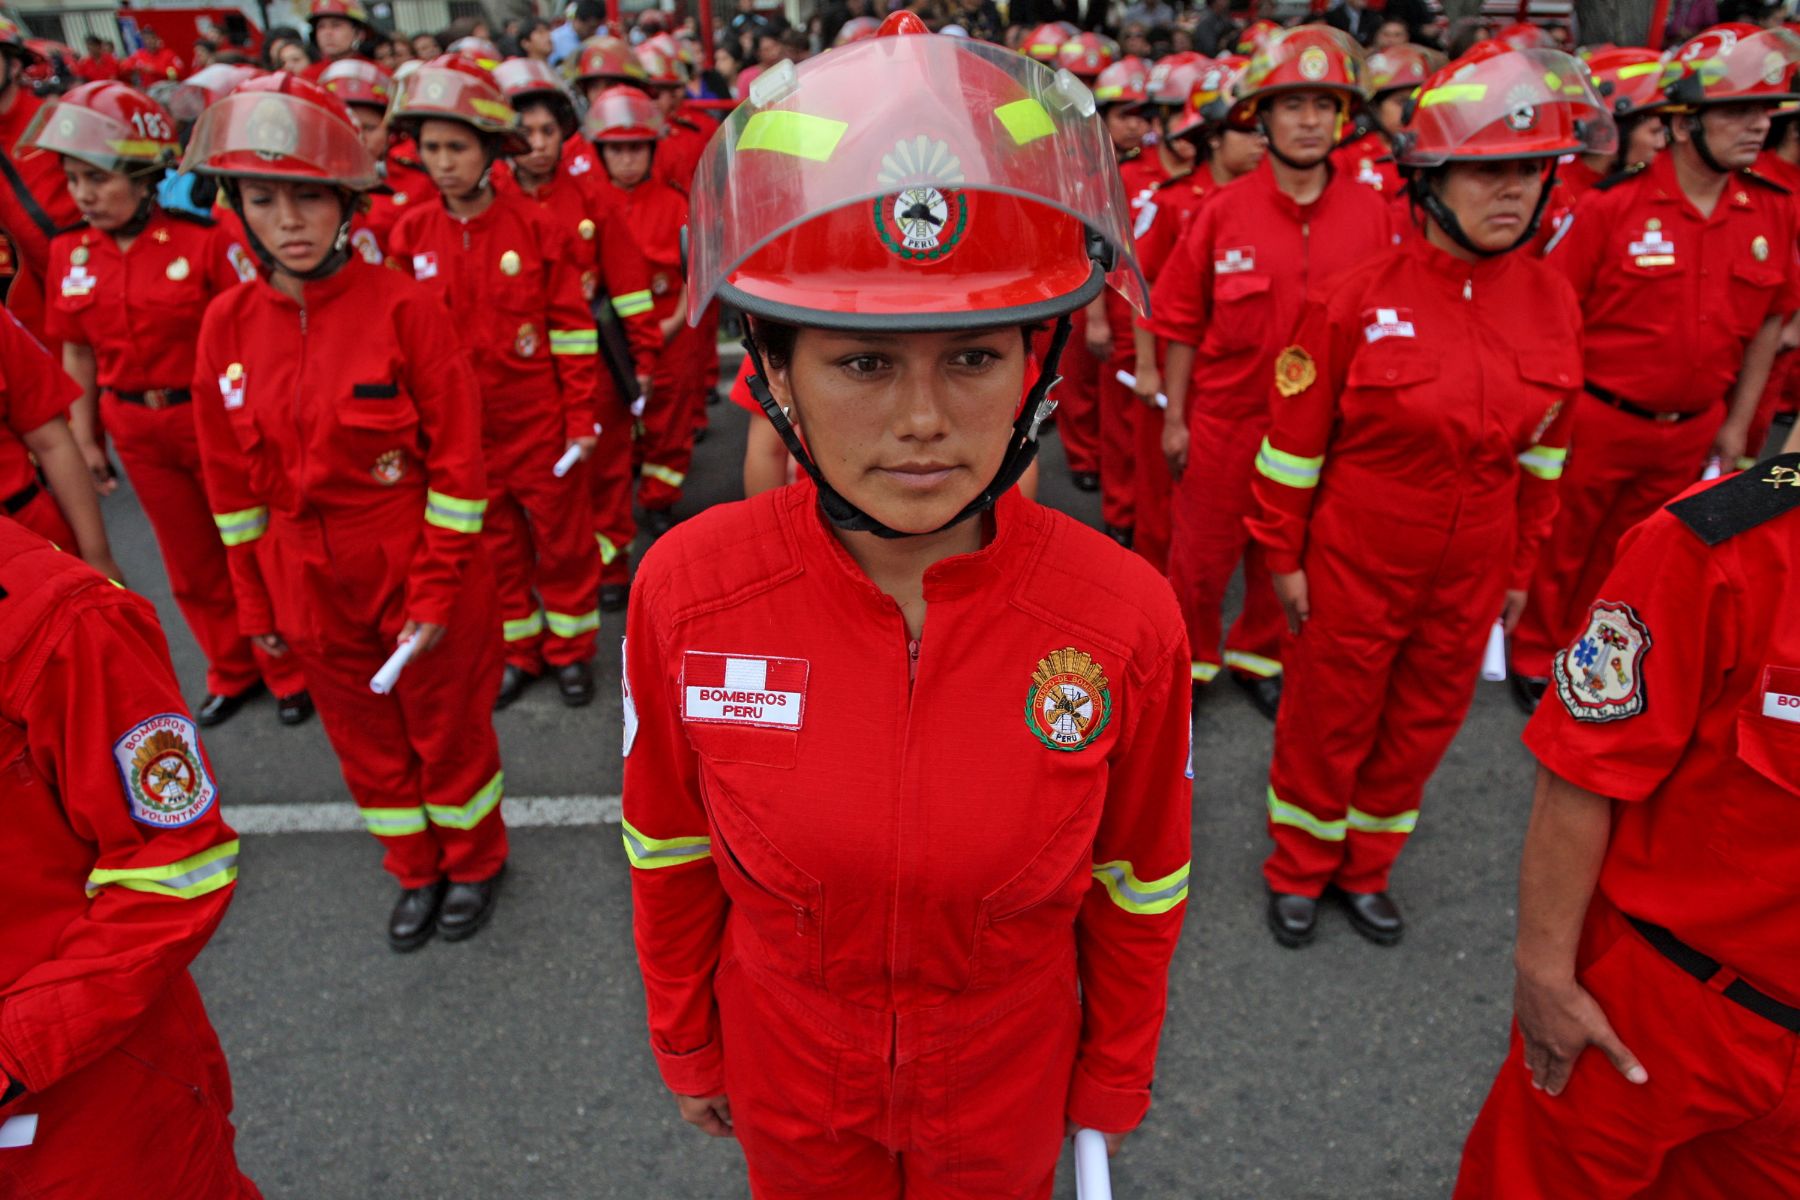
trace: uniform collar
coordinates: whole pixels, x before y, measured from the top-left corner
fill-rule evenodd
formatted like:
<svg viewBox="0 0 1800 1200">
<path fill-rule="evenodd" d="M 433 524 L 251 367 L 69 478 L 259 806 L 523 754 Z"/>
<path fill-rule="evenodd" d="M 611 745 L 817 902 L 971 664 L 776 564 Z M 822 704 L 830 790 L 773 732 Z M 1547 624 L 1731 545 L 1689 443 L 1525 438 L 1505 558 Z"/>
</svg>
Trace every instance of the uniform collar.
<svg viewBox="0 0 1800 1200">
<path fill-rule="evenodd" d="M 1341 173 L 1337 171 L 1328 158 L 1324 165 L 1327 175 L 1326 182 L 1318 197 L 1310 203 L 1302 205 L 1277 185 L 1271 159 L 1267 156 L 1247 178 L 1255 179 L 1266 194 L 1271 205 L 1284 216 L 1296 224 L 1315 219 L 1330 201 L 1335 189 L 1342 184 Z"/>
<path fill-rule="evenodd" d="M 1435 279 L 1443 283 L 1446 294 L 1462 294 L 1465 285 L 1472 283 L 1478 288 L 1487 285 L 1512 269 L 1516 255 L 1531 253 L 1529 246 L 1521 246 L 1507 253 L 1466 261 L 1432 244 L 1422 231 L 1416 231 L 1403 242 L 1406 253 Z"/>
<path fill-rule="evenodd" d="M 305 281 L 302 286 L 306 308 L 313 308 L 330 302 L 359 286 L 366 287 L 367 281 L 360 273 L 366 269 L 386 269 L 372 267 L 353 249 L 344 266 L 324 279 Z M 269 272 L 259 269 L 256 286 L 277 305 L 297 309 L 302 306 L 268 281 Z"/>
<path fill-rule="evenodd" d="M 1755 207 L 1751 194 L 1752 185 L 1743 172 L 1733 172 L 1710 217 L 1703 216 L 1681 188 L 1672 160 L 1672 152 L 1664 151 L 1655 156 L 1645 171 L 1647 183 L 1655 200 L 1670 205 L 1690 219 L 1707 224 L 1723 220 L 1729 211 L 1737 209 L 1749 210 Z"/>
</svg>

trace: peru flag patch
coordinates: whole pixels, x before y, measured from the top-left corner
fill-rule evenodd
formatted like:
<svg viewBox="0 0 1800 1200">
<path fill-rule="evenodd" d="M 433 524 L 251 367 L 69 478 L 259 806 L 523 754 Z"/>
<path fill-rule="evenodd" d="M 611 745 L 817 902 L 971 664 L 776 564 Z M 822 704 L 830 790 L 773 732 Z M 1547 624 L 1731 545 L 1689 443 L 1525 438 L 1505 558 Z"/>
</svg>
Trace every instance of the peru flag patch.
<svg viewBox="0 0 1800 1200">
<path fill-rule="evenodd" d="M 689 651 L 684 654 L 682 677 L 683 719 L 690 722 L 723 723 L 798 730 L 802 723 L 809 666 L 807 660 Z"/>
</svg>

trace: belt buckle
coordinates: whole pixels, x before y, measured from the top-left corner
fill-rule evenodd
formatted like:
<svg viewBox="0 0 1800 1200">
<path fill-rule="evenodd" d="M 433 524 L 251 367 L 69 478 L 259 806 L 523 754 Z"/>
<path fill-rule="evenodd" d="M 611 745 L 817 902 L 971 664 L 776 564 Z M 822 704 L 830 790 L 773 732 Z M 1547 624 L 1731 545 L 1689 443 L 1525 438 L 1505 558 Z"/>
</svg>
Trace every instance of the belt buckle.
<svg viewBox="0 0 1800 1200">
<path fill-rule="evenodd" d="M 1661 423 L 1671 424 L 1679 422 L 1685 414 L 1674 412 L 1659 412 L 1654 414 L 1653 418 L 1656 422 Z"/>
<path fill-rule="evenodd" d="M 154 388 L 144 391 L 144 406 L 151 411 L 158 411 L 167 407 L 167 390 L 159 388 Z"/>
</svg>

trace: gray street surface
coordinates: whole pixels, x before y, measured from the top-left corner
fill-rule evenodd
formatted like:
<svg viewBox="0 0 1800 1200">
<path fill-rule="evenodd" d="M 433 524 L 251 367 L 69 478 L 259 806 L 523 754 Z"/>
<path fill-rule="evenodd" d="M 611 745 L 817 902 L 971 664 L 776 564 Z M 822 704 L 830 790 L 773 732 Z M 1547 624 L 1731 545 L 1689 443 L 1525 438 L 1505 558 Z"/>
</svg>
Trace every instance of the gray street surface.
<svg viewBox="0 0 1800 1200">
<path fill-rule="evenodd" d="M 652 1068 L 632 947 L 627 866 L 615 824 L 517 829 L 501 910 L 479 938 L 399 957 L 386 948 L 382 929 L 394 894 L 374 841 L 361 832 L 247 834 L 239 890 L 228 920 L 194 967 L 233 1066 L 241 1162 L 271 1198 L 725 1198 L 747 1194 L 738 1149 L 683 1126 Z M 1503 1053 L 1508 1019 L 1515 866 L 1533 773 L 1504 684 L 1482 684 L 1470 721 L 1428 789 L 1421 823 L 1396 874 L 1395 893 L 1412 922 L 1404 944 L 1384 950 L 1359 939 L 1337 910 L 1323 912 L 1319 940 L 1298 953 L 1275 946 L 1262 921 L 1263 800 L 1271 726 L 1223 679 L 1196 706 L 1193 884 L 1150 1117 L 1113 1164 L 1120 1200 L 1211 1198 L 1428 1198 L 1448 1195 L 1463 1139 Z M 616 796 L 620 787 L 619 619 L 609 615 L 600 643 L 601 698 L 587 710 L 565 710 L 547 681 L 498 718 L 510 797 Z M 206 736 L 230 817 L 272 804 L 351 804 L 318 723 L 285 730 L 266 699 Z M 131 584 L 158 603 L 189 698 L 202 693 L 202 665 L 168 592 L 149 530 L 128 491 L 106 502 L 106 515 Z M 712 435 L 699 449 L 686 511 L 737 497 L 746 415 L 721 403 Z M 1044 500 L 1098 525 L 1098 500 L 1070 487 L 1055 437 L 1047 439 Z M 1074 1195 L 1066 1170 L 1057 1195 Z"/>
</svg>

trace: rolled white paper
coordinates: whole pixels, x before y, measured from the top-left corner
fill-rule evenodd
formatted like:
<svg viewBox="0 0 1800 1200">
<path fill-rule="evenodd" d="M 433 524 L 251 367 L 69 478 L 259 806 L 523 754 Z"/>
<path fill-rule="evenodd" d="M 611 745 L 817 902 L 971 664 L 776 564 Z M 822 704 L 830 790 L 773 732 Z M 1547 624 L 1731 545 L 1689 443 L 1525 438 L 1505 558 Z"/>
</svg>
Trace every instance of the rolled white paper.
<svg viewBox="0 0 1800 1200">
<path fill-rule="evenodd" d="M 1483 679 L 1492 682 L 1498 682 L 1506 680 L 1508 676 L 1507 667 L 1505 630 L 1503 621 L 1496 621 L 1490 632 L 1484 653 L 1481 671 Z"/>
<path fill-rule="evenodd" d="M 417 644 L 417 635 L 402 640 L 397 648 L 372 678 L 369 685 L 372 691 L 379 695 L 385 695 L 391 692 L 404 668 L 416 652 Z"/>
<path fill-rule="evenodd" d="M 554 477 L 563 478 L 581 458 L 581 447 L 577 445 L 570 445 L 556 463 L 553 469 Z"/>
<path fill-rule="evenodd" d="M 632 417 L 636 418 L 642 416 L 645 410 L 646 404 L 646 397 L 641 392 L 632 402 L 629 410 Z"/>
<path fill-rule="evenodd" d="M 1134 374 L 1121 369 L 1116 372 L 1115 377 L 1123 386 L 1135 388 L 1137 380 Z M 1159 392 L 1155 398 L 1154 405 L 1160 409 L 1166 409 L 1168 405 L 1167 395 Z"/>
<path fill-rule="evenodd" d="M 1710 481 L 1720 478 L 1722 474 L 1722 461 L 1718 456 L 1708 458 L 1701 477 L 1701 481 Z"/>
<path fill-rule="evenodd" d="M 1112 1200 L 1110 1172 L 1104 1136 L 1096 1130 L 1082 1128 L 1077 1131 L 1074 1140 L 1074 1151 L 1077 1200 Z"/>
</svg>

